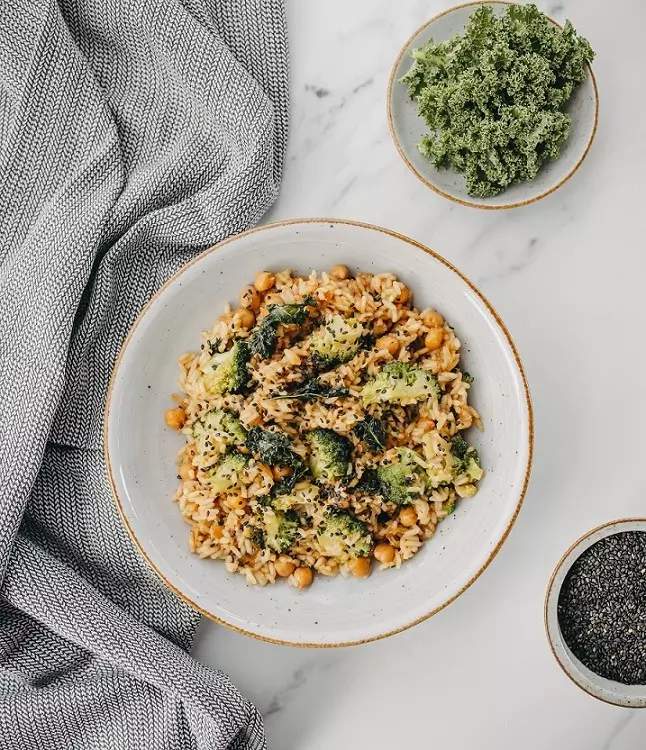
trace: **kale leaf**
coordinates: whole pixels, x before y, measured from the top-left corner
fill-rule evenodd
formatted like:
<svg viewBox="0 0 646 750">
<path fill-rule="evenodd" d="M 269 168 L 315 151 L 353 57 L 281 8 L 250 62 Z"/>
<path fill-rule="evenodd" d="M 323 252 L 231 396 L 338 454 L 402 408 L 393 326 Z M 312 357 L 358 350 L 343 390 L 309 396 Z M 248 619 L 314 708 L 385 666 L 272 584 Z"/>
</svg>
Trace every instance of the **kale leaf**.
<svg viewBox="0 0 646 750">
<path fill-rule="evenodd" d="M 316 379 L 312 379 L 289 387 L 286 393 L 272 396 L 273 400 L 288 399 L 298 399 L 306 401 L 312 401 L 319 399 L 337 398 L 347 396 L 349 393 L 348 389 L 343 387 L 335 388 L 326 384 L 322 383 Z"/>
<path fill-rule="evenodd" d="M 256 327 L 249 339 L 250 350 L 252 354 L 259 354 L 262 359 L 268 359 L 274 354 L 278 340 L 278 329 L 281 324 L 291 324 L 302 326 L 309 316 L 309 308 L 316 305 L 315 298 L 307 297 L 301 304 L 270 305 L 267 314 Z"/>
<path fill-rule="evenodd" d="M 357 423 L 353 429 L 357 436 L 365 441 L 372 452 L 376 453 L 385 450 L 386 436 L 383 425 L 380 420 L 370 415 L 366 415 L 363 421 Z"/>
<path fill-rule="evenodd" d="M 246 441 L 246 447 L 263 462 L 271 466 L 279 465 L 288 467 L 292 469 L 290 476 L 283 479 L 272 487 L 272 495 L 288 494 L 300 480 L 310 473 L 307 465 L 300 455 L 293 451 L 288 437 L 284 433 L 265 430 L 256 426 L 249 430 Z"/>
</svg>

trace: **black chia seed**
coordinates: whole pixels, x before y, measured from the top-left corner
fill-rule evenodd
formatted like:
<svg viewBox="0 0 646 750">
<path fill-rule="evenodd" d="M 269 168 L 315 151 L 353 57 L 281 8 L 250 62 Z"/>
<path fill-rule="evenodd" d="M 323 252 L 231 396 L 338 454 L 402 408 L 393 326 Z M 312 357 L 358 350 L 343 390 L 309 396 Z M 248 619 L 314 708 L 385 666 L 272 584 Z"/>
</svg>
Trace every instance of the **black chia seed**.
<svg viewBox="0 0 646 750">
<path fill-rule="evenodd" d="M 605 678 L 629 685 L 646 685 L 646 532 L 632 531 L 616 534 L 602 539 L 583 552 L 573 565 L 565 578 L 559 595 L 558 608 L 558 619 L 563 638 L 575 656 L 592 671 Z"/>
</svg>

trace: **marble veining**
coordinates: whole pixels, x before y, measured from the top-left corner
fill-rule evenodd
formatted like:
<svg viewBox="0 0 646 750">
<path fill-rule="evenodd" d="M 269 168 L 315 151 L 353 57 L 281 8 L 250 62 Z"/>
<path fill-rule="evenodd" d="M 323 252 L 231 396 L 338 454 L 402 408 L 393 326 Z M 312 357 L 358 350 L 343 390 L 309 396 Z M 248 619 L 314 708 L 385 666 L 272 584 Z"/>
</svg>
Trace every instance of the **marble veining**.
<svg viewBox="0 0 646 750">
<path fill-rule="evenodd" d="M 562 674 L 547 646 L 542 623 L 543 596 L 553 567 L 569 544 L 590 528 L 614 518 L 646 515 L 646 488 L 624 447 L 641 444 L 646 402 L 625 395 L 629 382 L 639 391 L 646 364 L 646 351 L 640 344 L 645 326 L 642 181 L 646 162 L 642 133 L 646 110 L 642 91 L 644 12 L 642 0 L 624 0 L 615 6 L 582 0 L 542 4 L 543 10 L 560 22 L 569 17 L 580 32 L 589 37 L 598 54 L 594 67 L 600 94 L 600 125 L 592 150 L 578 173 L 554 194 L 528 207 L 489 213 L 456 205 L 432 193 L 404 166 L 391 141 L 384 112 L 389 71 L 403 43 L 418 26 L 453 3 L 438 0 L 325 0 L 287 0 L 292 64 L 292 127 L 282 192 L 266 221 L 307 216 L 336 216 L 380 224 L 413 237 L 441 253 L 474 280 L 499 311 L 513 335 L 527 371 L 535 408 L 536 452 L 532 482 L 516 526 L 497 558 L 478 582 L 446 610 L 413 629 L 383 641 L 343 650 L 303 650 L 265 644 L 205 621 L 195 647 L 195 655 L 225 672 L 264 713 L 271 748 L 278 750 L 440 748 L 450 750 L 643 750 L 646 746 L 646 713 L 608 706 L 585 695 Z"/>
</svg>

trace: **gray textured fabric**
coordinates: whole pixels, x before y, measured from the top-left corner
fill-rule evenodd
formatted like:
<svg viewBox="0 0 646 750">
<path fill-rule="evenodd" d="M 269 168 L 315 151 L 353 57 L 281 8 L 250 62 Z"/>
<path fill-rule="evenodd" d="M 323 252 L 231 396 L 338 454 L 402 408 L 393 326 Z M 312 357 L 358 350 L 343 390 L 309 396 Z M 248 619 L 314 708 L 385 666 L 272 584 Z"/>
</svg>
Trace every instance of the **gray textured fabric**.
<svg viewBox="0 0 646 750">
<path fill-rule="evenodd" d="M 180 748 L 260 748 L 266 746 L 260 717 L 223 674 L 199 664 L 188 655 L 198 616 L 166 589 L 148 569 L 123 530 L 108 487 L 101 452 L 101 418 L 109 375 L 121 342 L 140 308 L 165 279 L 199 250 L 258 221 L 276 197 L 286 142 L 288 99 L 286 33 L 282 0 L 2 0 L 0 7 L 0 584 L 0 747 L 4 750 L 150 750 Z"/>
</svg>

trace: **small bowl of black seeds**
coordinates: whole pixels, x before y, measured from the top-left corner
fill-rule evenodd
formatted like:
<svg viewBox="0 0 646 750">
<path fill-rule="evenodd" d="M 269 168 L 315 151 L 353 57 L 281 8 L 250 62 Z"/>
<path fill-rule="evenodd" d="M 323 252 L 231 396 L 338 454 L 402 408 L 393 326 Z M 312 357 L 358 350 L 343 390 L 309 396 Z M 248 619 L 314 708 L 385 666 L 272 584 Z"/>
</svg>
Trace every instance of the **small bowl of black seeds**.
<svg viewBox="0 0 646 750">
<path fill-rule="evenodd" d="M 633 708 L 646 707 L 646 519 L 625 519 L 608 523 L 589 532 L 571 546 L 557 565 L 547 590 L 545 609 L 546 632 L 553 652 L 562 669 L 578 686 L 591 695 L 612 704 Z"/>
</svg>

